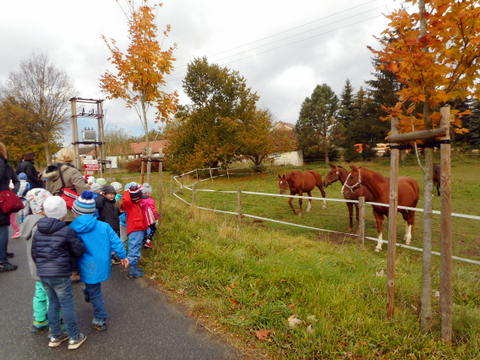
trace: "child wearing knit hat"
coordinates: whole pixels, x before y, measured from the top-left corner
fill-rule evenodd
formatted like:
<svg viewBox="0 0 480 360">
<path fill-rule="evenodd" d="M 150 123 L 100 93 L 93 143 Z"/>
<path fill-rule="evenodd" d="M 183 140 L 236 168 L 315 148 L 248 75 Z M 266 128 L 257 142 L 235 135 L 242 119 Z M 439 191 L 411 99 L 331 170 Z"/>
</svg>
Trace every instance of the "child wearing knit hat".
<svg viewBox="0 0 480 360">
<path fill-rule="evenodd" d="M 120 210 L 116 204 L 116 191 L 112 185 L 106 185 L 102 187 L 101 195 L 95 199 L 98 219 L 110 225 L 117 235 L 120 236 Z M 114 254 L 112 254 L 112 264 L 120 264 L 120 259 Z"/>
<path fill-rule="evenodd" d="M 141 249 L 147 226 L 143 210 L 140 203 L 143 194 L 142 191 L 143 189 L 141 185 L 133 184 L 124 192 L 121 209 L 126 213 L 126 219 L 128 243 L 128 251 L 129 269 L 128 276 L 131 278 L 143 277 L 143 272 L 138 266 L 141 255 Z"/>
<path fill-rule="evenodd" d="M 64 199 L 58 196 L 50 196 L 43 203 L 43 209 L 46 216 L 37 221 L 37 230 L 33 237 L 31 254 L 37 269 L 37 273 L 47 293 L 49 301 L 48 318 L 50 330 L 50 336 L 49 347 L 57 347 L 68 340 L 68 350 L 74 350 L 81 346 L 87 337 L 80 332 L 77 324 L 71 278 L 72 272 L 72 257 L 79 257 L 86 251 L 82 240 L 77 237 L 75 233 L 63 220 L 67 215 L 67 207 Z M 66 335 L 62 330 L 60 320 L 60 313 L 68 330 Z"/>
<path fill-rule="evenodd" d="M 43 204 L 46 199 L 53 195 L 45 189 L 39 188 L 34 188 L 26 193 L 25 197 L 32 214 L 27 216 L 21 228 L 21 239 L 25 240 L 27 249 L 27 259 L 31 275 L 35 282 L 35 287 L 32 304 L 33 306 L 33 326 L 32 331 L 37 332 L 48 328 L 48 319 L 47 315 L 48 311 L 48 297 L 44 287 L 41 282 L 38 276 L 35 264 L 31 256 L 31 251 L 33 236 L 37 229 L 37 222 L 46 215 L 43 211 Z"/>
<path fill-rule="evenodd" d="M 126 252 L 121 241 L 118 236 L 109 224 L 98 220 L 94 214 L 96 209 L 93 199 L 93 194 L 89 191 L 84 191 L 74 203 L 72 210 L 77 216 L 70 226 L 82 240 L 86 249 L 85 253 L 78 259 L 78 263 L 81 281 L 85 284 L 84 292 L 86 301 L 91 303 L 93 307 L 93 315 L 92 326 L 99 331 L 103 331 L 107 329 L 107 322 L 108 315 L 105 308 L 101 287 L 101 283 L 109 279 L 111 270 L 111 253 L 113 252 L 119 257 L 121 262 L 124 267 L 128 267 L 128 261 Z"/>
<path fill-rule="evenodd" d="M 147 183 L 143 183 L 143 194 L 141 202 L 142 210 L 143 208 L 145 218 L 148 228 L 147 228 L 144 240 L 144 248 L 153 248 L 153 244 L 152 241 L 157 229 L 158 221 L 159 217 L 158 212 L 156 208 L 155 201 L 151 194 L 153 190 L 151 185 Z"/>
</svg>

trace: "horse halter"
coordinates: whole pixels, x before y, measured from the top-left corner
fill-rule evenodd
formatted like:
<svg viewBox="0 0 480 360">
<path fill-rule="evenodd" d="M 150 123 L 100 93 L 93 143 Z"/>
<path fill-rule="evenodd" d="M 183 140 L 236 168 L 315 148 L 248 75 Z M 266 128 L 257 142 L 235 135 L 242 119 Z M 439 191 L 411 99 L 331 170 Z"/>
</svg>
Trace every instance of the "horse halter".
<svg viewBox="0 0 480 360">
<path fill-rule="evenodd" d="M 347 184 L 350 177 L 351 175 L 351 171 L 348 175 L 343 185 L 341 190 L 342 192 L 343 195 L 345 187 L 350 190 L 351 193 L 354 193 L 355 188 L 360 186 L 362 184 L 361 179 L 361 173 L 359 168 L 358 171 L 358 181 L 353 185 L 349 185 Z"/>
</svg>

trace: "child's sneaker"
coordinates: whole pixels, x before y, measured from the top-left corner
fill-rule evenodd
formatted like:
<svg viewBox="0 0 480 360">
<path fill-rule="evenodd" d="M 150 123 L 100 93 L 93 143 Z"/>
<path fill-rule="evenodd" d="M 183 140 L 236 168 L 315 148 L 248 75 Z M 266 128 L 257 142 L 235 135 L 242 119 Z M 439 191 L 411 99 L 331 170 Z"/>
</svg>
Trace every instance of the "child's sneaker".
<svg viewBox="0 0 480 360">
<path fill-rule="evenodd" d="M 92 327 L 96 330 L 99 331 L 106 331 L 107 329 L 107 325 L 105 321 L 95 321 L 95 319 L 92 323 Z"/>
<path fill-rule="evenodd" d="M 61 345 L 61 344 L 69 339 L 67 334 L 63 334 L 57 337 L 52 337 L 54 336 L 49 337 L 49 342 L 48 346 L 51 347 L 57 347 Z"/>
<path fill-rule="evenodd" d="M 144 247 L 149 249 L 153 249 L 153 244 L 151 240 L 149 239 L 144 243 Z"/>
<path fill-rule="evenodd" d="M 77 349 L 85 342 L 87 338 L 88 337 L 81 333 L 80 334 L 78 338 L 79 339 L 70 339 L 68 342 L 68 350 L 73 350 Z"/>
<path fill-rule="evenodd" d="M 44 330 L 48 329 L 48 320 L 46 320 L 41 322 L 35 321 L 33 321 L 32 329 L 32 333 L 38 333 Z"/>
</svg>

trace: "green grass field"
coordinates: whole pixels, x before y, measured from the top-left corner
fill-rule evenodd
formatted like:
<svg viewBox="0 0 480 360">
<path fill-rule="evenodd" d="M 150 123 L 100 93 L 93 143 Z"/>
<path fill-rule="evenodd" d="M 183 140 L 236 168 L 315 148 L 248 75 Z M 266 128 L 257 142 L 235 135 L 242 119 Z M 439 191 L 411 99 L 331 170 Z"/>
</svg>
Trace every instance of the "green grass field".
<svg viewBox="0 0 480 360">
<path fill-rule="evenodd" d="M 480 359 L 480 266 L 454 262 L 454 346 L 448 347 L 439 340 L 438 257 L 433 260 L 433 291 L 434 319 L 431 332 L 425 333 L 419 329 L 418 313 L 420 308 L 421 255 L 401 248 L 397 251 L 396 313 L 393 320 L 385 320 L 386 300 L 386 250 L 379 254 L 373 252 L 373 243 L 361 250 L 355 239 L 340 240 L 323 233 L 246 219 L 239 222 L 236 217 L 191 209 L 176 199 L 166 196 L 163 203 L 163 216 L 155 249 L 143 253 L 147 275 L 158 283 L 176 300 L 186 305 L 190 313 L 207 327 L 223 333 L 247 353 L 246 358 L 259 358 L 262 354 L 272 359 Z M 312 212 L 301 217 L 291 215 L 286 199 L 243 196 L 242 201 L 243 212 L 342 231 L 348 229 L 345 204 L 328 204 L 327 210 L 322 210 L 320 204 L 314 203 Z M 478 162 L 454 163 L 454 211 L 476 215 L 475 199 L 479 199 Z M 276 170 L 262 175 L 238 175 L 201 183 L 201 187 L 208 188 L 277 192 Z M 455 254 L 477 258 L 480 225 L 470 221 L 465 224 L 455 221 Z M 236 195 L 197 193 L 197 204 L 228 210 L 235 210 Z M 402 167 L 401 172 L 419 178 L 419 173 L 413 163 Z M 420 246 L 421 220 L 419 216 L 413 245 Z M 328 197 L 340 197 L 339 185 L 328 189 Z M 386 174 L 388 166 L 384 163 L 377 163 L 370 166 Z M 293 316 L 302 322 L 294 328 L 289 327 L 288 319 Z M 266 338 L 261 340 L 254 335 L 258 330 L 268 330 Z M 374 235 L 371 214 L 368 223 L 369 234 Z M 191 193 L 183 189 L 183 196 L 190 200 Z M 324 175 L 325 168 L 312 166 Z"/>
<path fill-rule="evenodd" d="M 249 214 L 331 230 L 342 232 L 348 232 L 348 213 L 345 203 L 327 202 L 327 209 L 322 209 L 322 202 L 314 202 L 310 213 L 306 213 L 302 216 L 295 216 L 290 209 L 286 198 L 268 197 L 242 194 L 242 212 Z M 479 207 L 477 202 L 480 198 L 480 162 L 476 159 L 468 160 L 462 159 L 461 163 L 453 161 L 452 172 L 453 177 L 452 186 L 453 212 L 475 215 L 480 215 Z M 220 190 L 239 190 L 272 193 L 278 193 L 277 172 L 282 171 L 287 172 L 292 169 L 283 169 L 271 169 L 266 173 L 259 175 L 242 175 L 218 178 L 212 182 L 208 181 L 199 183 L 196 188 L 206 188 Z M 480 221 L 457 218 L 453 218 L 454 255 L 480 260 Z M 235 212 L 237 201 L 236 194 L 197 192 L 195 196 L 196 205 Z M 414 162 L 401 167 L 401 174 L 415 178 L 422 188 L 422 175 L 418 166 Z M 317 236 L 317 232 L 270 223 L 263 223 L 263 225 L 274 228 L 281 228 L 291 235 L 302 234 L 308 236 Z M 421 247 L 422 229 L 422 213 L 417 213 L 412 246 Z M 367 208 L 366 231 L 368 236 L 376 237 L 375 221 L 370 207 Z M 439 250 L 440 227 L 440 215 L 434 215 L 433 229 L 434 235 L 434 250 Z M 377 163 L 362 163 L 358 164 L 388 175 L 388 164 L 385 160 Z M 342 198 L 341 191 L 341 186 L 338 182 L 326 189 L 328 198 Z M 398 241 L 402 243 L 405 223 L 398 214 Z M 326 167 L 311 165 L 304 168 L 314 169 L 324 175 L 328 172 Z M 433 202 L 434 209 L 440 210 L 440 197 L 435 196 Z M 178 194 L 191 201 L 191 191 L 185 190 Z M 384 239 L 387 239 L 387 220 L 385 220 L 384 229 Z M 423 208 L 423 189 L 421 195 L 418 207 Z M 184 179 L 185 185 L 194 182 L 194 178 Z M 311 195 L 321 197 L 320 192 L 317 188 Z M 298 201 L 294 199 L 294 203 L 298 208 Z M 354 237 L 349 241 L 357 241 Z"/>
</svg>

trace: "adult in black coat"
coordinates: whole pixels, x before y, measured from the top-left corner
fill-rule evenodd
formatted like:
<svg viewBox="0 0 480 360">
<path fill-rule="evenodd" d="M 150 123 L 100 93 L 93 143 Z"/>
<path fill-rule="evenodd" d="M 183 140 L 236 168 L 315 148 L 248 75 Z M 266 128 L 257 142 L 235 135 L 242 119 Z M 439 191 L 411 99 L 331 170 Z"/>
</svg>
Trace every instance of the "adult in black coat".
<svg viewBox="0 0 480 360">
<path fill-rule="evenodd" d="M 5 214 L 0 209 L 0 272 L 12 271 L 17 269 L 17 266 L 12 264 L 8 261 L 8 257 L 13 257 L 13 253 L 8 253 L 7 250 L 9 236 L 10 214 Z M 18 192 L 19 182 L 13 168 L 8 164 L 7 160 L 8 156 L 6 148 L 4 144 L 0 142 L 0 191 L 9 190 L 10 184 L 12 181 L 14 185 L 14 191 Z"/>
<path fill-rule="evenodd" d="M 22 172 L 26 174 L 29 182 L 32 188 L 45 188 L 45 184 L 40 180 L 40 174 L 36 169 L 34 163 L 35 159 L 35 155 L 32 151 L 31 153 L 27 153 L 23 155 L 22 161 L 18 165 L 16 171 L 17 175 Z"/>
</svg>

